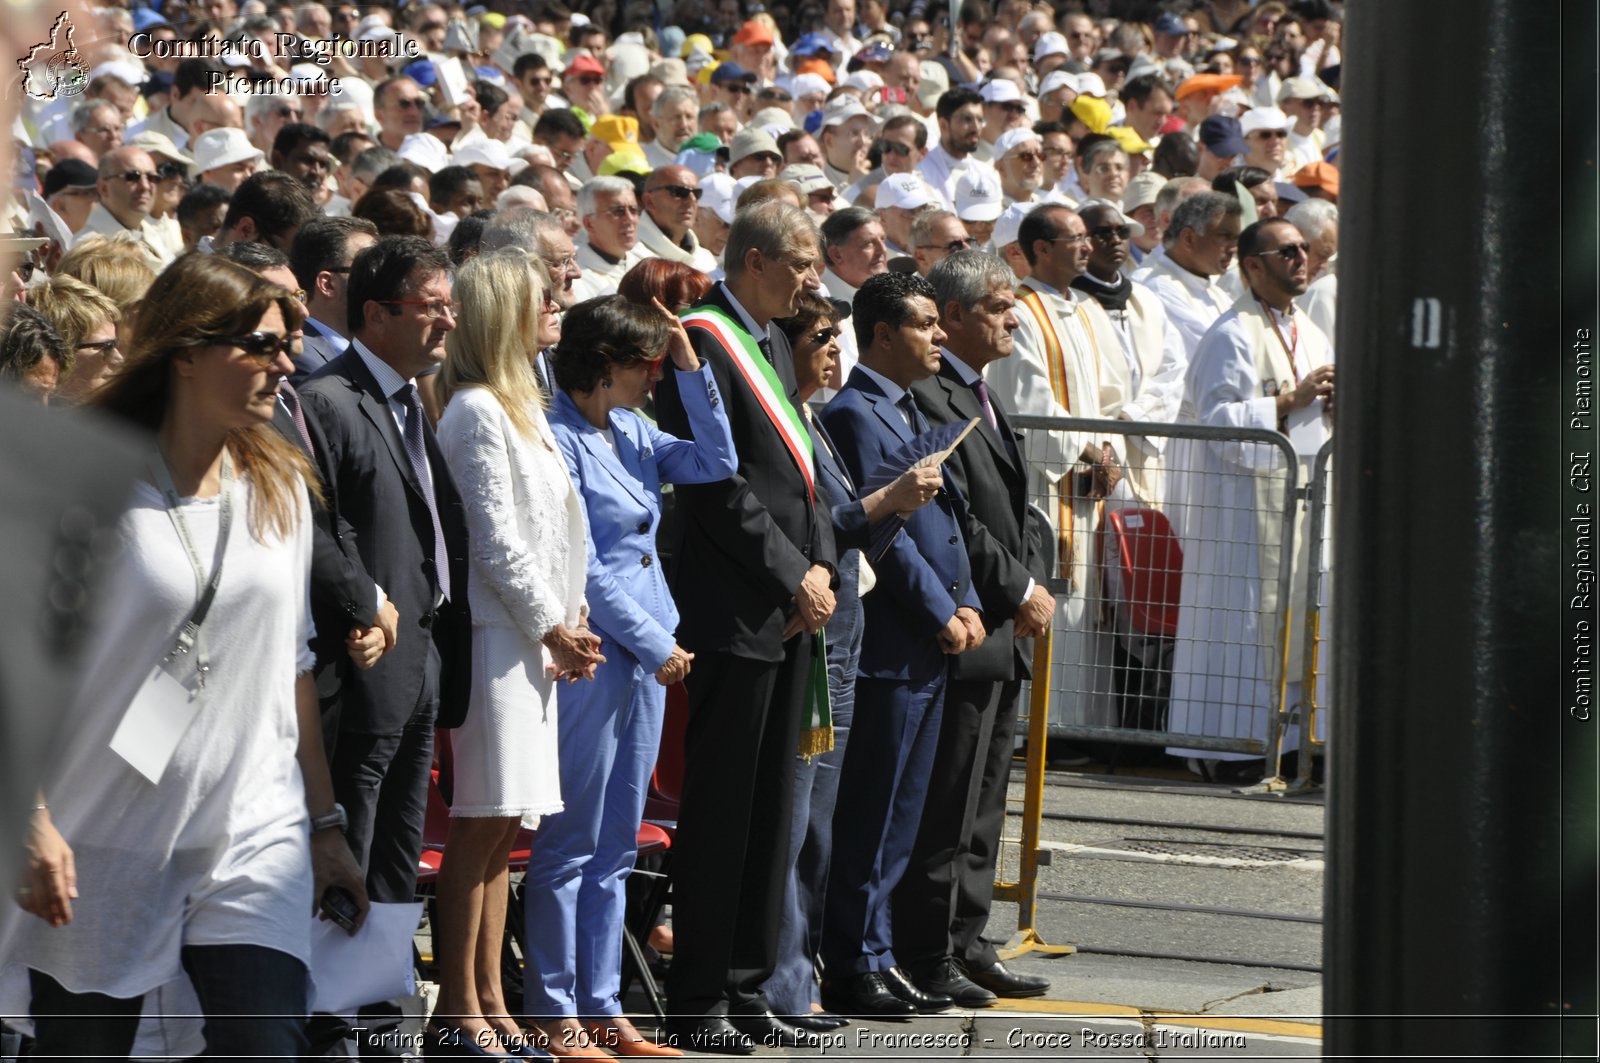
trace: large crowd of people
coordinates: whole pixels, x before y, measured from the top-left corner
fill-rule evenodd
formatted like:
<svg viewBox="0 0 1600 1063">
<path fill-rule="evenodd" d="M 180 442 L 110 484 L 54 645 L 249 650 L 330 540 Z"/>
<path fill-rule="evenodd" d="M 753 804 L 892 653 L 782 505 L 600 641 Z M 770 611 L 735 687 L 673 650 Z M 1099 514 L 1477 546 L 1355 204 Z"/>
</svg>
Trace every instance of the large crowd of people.
<svg viewBox="0 0 1600 1063">
<path fill-rule="evenodd" d="M 1292 705 L 1309 696 L 1274 638 L 1284 609 L 1298 613 L 1321 546 L 1271 522 L 1285 508 L 1278 449 L 1258 443 L 1166 438 L 1138 424 L 1188 424 L 1283 433 L 1307 471 L 1330 436 L 1338 233 L 1341 6 L 1328 0 L 1167 2 L 828 0 L 794 8 L 728 0 L 354 4 L 208 0 L 73 8 L 77 33 L 33 78 L 12 127 L 18 174 L 0 237 L 9 258 L 0 381 L 72 418 L 75 406 L 134 424 L 155 442 L 120 526 L 121 546 L 98 593 L 63 755 L 40 768 L 24 877 L 0 917 L 0 1011 L 25 1025 L 40 1055 L 127 1058 L 170 1000 L 193 1000 L 211 1056 L 421 1055 L 604 1058 L 809 1044 L 860 1016 L 893 1020 L 1049 991 L 1046 979 L 1008 970 L 988 924 L 1021 691 L 1049 682 L 1058 719 L 1074 724 L 1116 723 L 1100 537 L 1118 507 L 1168 515 L 1184 546 L 1171 675 L 1170 750 L 1209 777 L 1246 778 L 1275 766 L 1205 739 L 1270 742 L 1280 687 Z M 355 1017 L 311 1014 L 311 931 L 317 917 L 359 934 L 373 904 L 412 902 L 432 806 L 449 805 L 433 925 L 440 989 L 423 1045 L 406 1047 L 398 999 L 368 1002 Z M 670 922 L 650 939 L 669 956 L 663 1038 L 635 1026 L 622 1001 L 629 878 L 657 760 L 682 768 L 672 840 Z M 1016 415 L 1128 422 L 1127 433 L 1017 428 Z M 521 984 L 506 984 L 507 924 L 520 928 Z M 1283 603 L 1271 574 L 1289 552 L 1296 600 Z M 1049 637 L 1051 676 L 1031 676 L 1032 640 Z M 681 689 L 685 722 L 667 728 L 668 690 Z M 917 461 L 969 429 L 942 464 Z"/>
</svg>

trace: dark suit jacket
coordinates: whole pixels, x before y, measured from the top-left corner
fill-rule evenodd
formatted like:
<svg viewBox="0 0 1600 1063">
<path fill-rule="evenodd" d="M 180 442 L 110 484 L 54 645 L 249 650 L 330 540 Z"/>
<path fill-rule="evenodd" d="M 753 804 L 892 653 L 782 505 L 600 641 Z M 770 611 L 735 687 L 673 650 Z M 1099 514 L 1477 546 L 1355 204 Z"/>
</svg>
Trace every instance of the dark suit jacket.
<svg viewBox="0 0 1600 1063">
<path fill-rule="evenodd" d="M 400 615 L 398 644 L 369 671 L 348 669 L 338 702 L 340 732 L 389 735 L 401 731 L 419 703 L 429 656 L 428 639 L 437 645 L 440 659 L 439 698 L 442 725 L 449 725 L 451 714 L 465 711 L 470 681 L 469 658 L 470 616 L 467 605 L 467 538 L 462 503 L 430 426 L 424 426 L 424 438 L 449 557 L 452 600 L 436 610 L 440 588 L 431 557 L 434 533 L 425 498 L 404 449 L 403 439 L 376 380 L 353 348 L 308 379 L 300 391 L 303 413 L 320 427 L 317 463 L 342 529 L 346 553 L 352 549 L 366 575 L 382 587 Z"/>
<path fill-rule="evenodd" d="M 317 630 L 312 646 L 318 662 L 319 692 L 324 698 L 336 693 L 348 663 L 344 642 L 351 628 L 372 626 L 377 598 L 374 583 L 354 554 L 349 526 L 338 513 L 335 484 L 324 484 L 324 505 L 313 504 L 313 548 L 311 586 L 313 619 Z M 274 411 L 274 426 L 283 436 L 300 447 L 315 464 L 315 456 L 308 451 L 287 409 L 280 402 Z M 306 425 L 314 447 L 319 453 L 327 443 L 319 423 L 307 415 Z"/>
<path fill-rule="evenodd" d="M 1026 540 L 1027 470 L 1019 465 L 1023 444 L 994 395 L 990 396 L 1000 432 L 990 426 L 975 393 L 946 361 L 937 375 L 915 384 L 911 389 L 918 407 L 933 425 L 982 418 L 944 467 L 946 481 L 955 485 L 966 502 L 967 520 L 964 527 L 975 587 L 983 603 L 988 637 L 978 650 L 962 654 L 952 660 L 952 678 L 1007 680 L 1028 674 L 1031 660 L 1013 636 L 1014 616 L 1032 578 L 1044 582 L 1045 572 Z"/>
<path fill-rule="evenodd" d="M 801 471 L 755 395 L 720 344 L 703 329 L 691 328 L 688 333 L 698 356 L 709 364 L 733 433 L 739 465 L 737 474 L 718 483 L 677 486 L 675 492 L 681 512 L 680 542 L 676 545 L 672 588 L 681 614 L 679 641 L 689 650 L 709 649 L 769 663 L 783 659 L 782 630 L 796 590 L 813 563 L 835 564 L 835 544 L 825 496 L 813 500 Z M 676 374 L 668 373 L 657 386 L 656 407 L 660 428 L 682 439 L 694 436 L 677 389 Z M 771 329 L 772 361 L 783 389 L 793 403 L 796 388 L 791 349 L 780 329 Z M 740 327 L 739 317 L 717 287 L 702 304 L 717 307 Z"/>
<path fill-rule="evenodd" d="M 297 387 L 307 378 L 341 355 L 350 346 L 347 341 L 317 331 L 316 326 L 308 322 L 304 331 L 301 354 L 293 359 L 295 370 L 290 376 L 290 382 Z"/>
<path fill-rule="evenodd" d="M 944 655 L 937 645 L 937 635 L 960 606 L 982 607 L 971 585 L 971 572 L 961 532 L 963 507 L 959 494 L 948 489 L 911 515 L 882 558 L 873 561 L 879 585 L 864 599 L 865 627 L 859 669 L 860 676 L 889 679 L 910 679 L 927 676 L 943 666 Z M 865 486 L 871 474 L 913 435 L 902 414 L 871 378 L 857 369 L 822 413 L 822 420 L 856 483 Z"/>
</svg>

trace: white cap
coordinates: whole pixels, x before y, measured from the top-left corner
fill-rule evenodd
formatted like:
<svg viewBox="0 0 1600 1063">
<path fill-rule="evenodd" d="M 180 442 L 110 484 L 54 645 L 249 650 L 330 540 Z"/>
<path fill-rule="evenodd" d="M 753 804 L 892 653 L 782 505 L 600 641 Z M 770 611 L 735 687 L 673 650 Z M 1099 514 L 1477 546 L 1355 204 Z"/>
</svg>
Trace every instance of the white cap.
<svg viewBox="0 0 1600 1063">
<path fill-rule="evenodd" d="M 157 156 L 178 162 L 192 173 L 195 162 L 194 158 L 178 150 L 172 140 L 164 134 L 154 130 L 145 130 L 127 140 L 128 146 L 140 148 L 153 156 Z"/>
<path fill-rule="evenodd" d="M 988 82 L 981 87 L 980 94 L 984 102 L 993 104 L 1022 101 L 1022 92 L 1014 82 L 1004 78 L 998 78 Z"/>
<path fill-rule="evenodd" d="M 1019 229 L 1023 219 L 1038 205 L 1034 204 L 1014 204 L 1002 212 L 997 219 L 991 235 L 991 246 L 998 253 L 1006 246 L 1017 241 Z"/>
<path fill-rule="evenodd" d="M 1291 124 L 1286 114 L 1278 107 L 1253 108 L 1240 117 L 1241 133 L 1247 136 L 1253 132 L 1264 130 L 1288 130 Z"/>
<path fill-rule="evenodd" d="M 840 83 L 844 86 L 857 89 L 866 92 L 872 92 L 884 87 L 884 82 L 881 76 L 870 70 L 858 70 L 847 77 Z"/>
<path fill-rule="evenodd" d="M 820 168 L 812 164 L 791 164 L 783 168 L 778 174 L 778 178 L 795 185 L 803 195 L 808 196 L 815 192 L 826 191 L 833 191 L 833 185 Z"/>
<path fill-rule="evenodd" d="M 1046 32 L 1037 39 L 1034 47 L 1032 59 L 1035 63 L 1047 56 L 1056 55 L 1069 55 L 1070 51 L 1065 36 L 1058 32 Z"/>
<path fill-rule="evenodd" d="M 1154 203 L 1169 179 L 1151 170 L 1145 170 L 1129 181 L 1123 194 L 1123 206 L 1125 210 L 1130 210 Z"/>
<path fill-rule="evenodd" d="M 897 208 L 915 210 L 935 202 L 932 191 L 917 173 L 903 173 L 888 176 L 877 186 L 874 199 L 874 209 Z"/>
<path fill-rule="evenodd" d="M 426 132 L 421 132 L 406 136 L 397 154 L 403 160 L 413 162 L 432 173 L 449 165 L 449 148 L 438 138 Z"/>
<path fill-rule="evenodd" d="M 1131 81 L 1139 77 L 1151 74 L 1161 75 L 1163 71 L 1162 65 L 1145 55 L 1141 55 L 1130 65 L 1125 81 Z"/>
<path fill-rule="evenodd" d="M 1092 207 L 1109 208 L 1119 220 L 1119 224 L 1125 224 L 1129 226 L 1133 237 L 1143 236 L 1145 230 L 1143 225 L 1125 214 L 1119 205 L 1103 199 L 1089 199 L 1079 205 L 1077 212 L 1081 216 L 1084 211 Z"/>
<path fill-rule="evenodd" d="M 812 73 L 803 73 L 795 76 L 791 81 L 789 91 L 793 97 L 816 94 L 826 95 L 832 87 L 819 75 Z"/>
<path fill-rule="evenodd" d="M 955 189 L 955 212 L 962 221 L 989 222 L 996 220 L 1003 211 L 1003 196 L 998 180 L 983 168 L 969 167 L 958 180 Z"/>
<path fill-rule="evenodd" d="M 844 123 L 857 116 L 867 117 L 875 122 L 872 115 L 856 97 L 846 94 L 828 101 L 823 110 L 823 128 Z"/>
<path fill-rule="evenodd" d="M 1013 151 L 1022 145 L 1028 143 L 1042 143 L 1040 136 L 1027 126 L 1005 131 L 997 138 L 992 149 L 993 161 L 997 164 Z"/>
<path fill-rule="evenodd" d="M 488 137 L 484 137 L 473 141 L 452 155 L 450 159 L 451 165 L 480 165 L 507 172 L 509 176 L 515 176 L 528 166 L 528 161 L 514 157 L 504 142 Z"/>
<path fill-rule="evenodd" d="M 1103 98 L 1107 95 L 1106 87 L 1102 78 L 1096 74 L 1087 72 L 1077 75 L 1077 90 L 1080 94 Z"/>
<path fill-rule="evenodd" d="M 1042 98 L 1062 88 L 1071 89 L 1075 94 L 1079 92 L 1078 83 L 1078 76 L 1059 69 L 1047 75 L 1039 87 L 1038 96 Z"/>
<path fill-rule="evenodd" d="M 735 180 L 725 173 L 717 172 L 700 177 L 700 186 L 702 190 L 701 207 L 710 210 L 725 223 L 731 225 L 734 219 L 738 191 Z"/>
<path fill-rule="evenodd" d="M 194 144 L 195 171 L 201 174 L 210 170 L 251 160 L 262 160 L 265 153 L 251 144 L 244 130 L 234 127 L 225 127 L 209 130 L 198 137 Z"/>
<path fill-rule="evenodd" d="M 90 72 L 90 81 L 105 76 L 112 77 L 131 87 L 138 87 L 144 84 L 146 78 L 139 68 L 129 61 L 121 60 L 110 60 L 96 65 Z"/>
</svg>

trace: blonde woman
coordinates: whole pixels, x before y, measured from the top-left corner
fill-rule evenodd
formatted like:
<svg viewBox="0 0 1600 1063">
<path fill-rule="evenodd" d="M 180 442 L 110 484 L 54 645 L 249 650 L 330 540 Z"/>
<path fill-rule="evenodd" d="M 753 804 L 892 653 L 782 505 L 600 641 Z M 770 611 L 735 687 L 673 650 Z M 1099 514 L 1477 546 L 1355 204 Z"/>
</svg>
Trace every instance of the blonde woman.
<svg viewBox="0 0 1600 1063">
<path fill-rule="evenodd" d="M 473 688 L 465 724 L 453 733 L 454 781 L 451 827 L 439 885 L 441 986 L 430 1043 L 459 1049 L 452 1054 L 480 1054 L 502 1037 L 515 1047 L 518 1028 L 508 1015 L 499 976 L 508 891 L 507 857 L 522 820 L 561 811 L 555 693 L 558 679 L 592 678 L 600 641 L 585 628 L 586 537 L 583 508 L 550 433 L 532 363 L 541 344 L 545 289 L 525 254 L 511 252 L 476 257 L 463 266 L 454 283 L 459 325 L 450 333 L 438 390 L 446 408 L 438 426 L 438 441 L 466 506 L 470 564 L 468 591 L 473 619 Z"/>
<path fill-rule="evenodd" d="M 120 314 L 116 332 L 120 350 L 129 350 L 139 303 L 158 275 L 150 268 L 143 246 L 128 235 L 92 236 L 76 244 L 61 260 L 53 275 L 74 277 L 98 290 L 115 304 Z"/>
<path fill-rule="evenodd" d="M 221 258 L 192 254 L 176 260 L 150 290 L 128 367 L 97 396 L 97 406 L 152 431 L 159 448 L 119 527 L 124 548 L 104 591 L 71 728 L 76 739 L 47 778 L 30 830 L 28 877 L 16 896 L 25 916 L 0 914 L 0 963 L 26 968 L 39 1055 L 126 1059 L 134 1045 L 144 995 L 188 975 L 204 1013 L 207 1057 L 298 1057 L 306 1051 L 307 978 L 315 899 L 334 886 L 349 892 L 361 920 L 368 905 L 361 873 L 337 825 L 313 679 L 308 588 L 312 546 L 308 461 L 272 427 L 278 384 L 292 371 L 288 351 L 304 315 L 291 293 Z M 176 703 L 195 710 L 171 747 L 152 743 L 146 708 L 166 720 Z"/>
<path fill-rule="evenodd" d="M 81 404 L 103 386 L 121 369 L 124 359 L 117 328 L 121 315 L 115 303 L 94 287 L 70 276 L 58 276 L 29 290 L 30 304 L 42 313 L 66 343 L 69 350 L 69 364 L 65 366 L 56 393 L 56 401 Z"/>
</svg>

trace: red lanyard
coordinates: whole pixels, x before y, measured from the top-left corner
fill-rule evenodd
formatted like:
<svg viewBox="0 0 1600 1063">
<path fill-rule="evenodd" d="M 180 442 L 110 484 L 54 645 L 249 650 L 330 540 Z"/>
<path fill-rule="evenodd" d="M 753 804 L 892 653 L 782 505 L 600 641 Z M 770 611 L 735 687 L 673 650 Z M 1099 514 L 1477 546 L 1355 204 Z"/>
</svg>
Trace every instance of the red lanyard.
<svg viewBox="0 0 1600 1063">
<path fill-rule="evenodd" d="M 1296 362 L 1295 353 L 1298 343 L 1298 327 L 1291 314 L 1290 319 L 1291 328 L 1289 341 L 1285 341 L 1284 337 L 1278 326 L 1276 313 L 1257 296 L 1257 301 L 1261 305 L 1271 324 L 1274 333 L 1285 352 L 1297 385 L 1300 381 L 1300 375 Z"/>
</svg>

